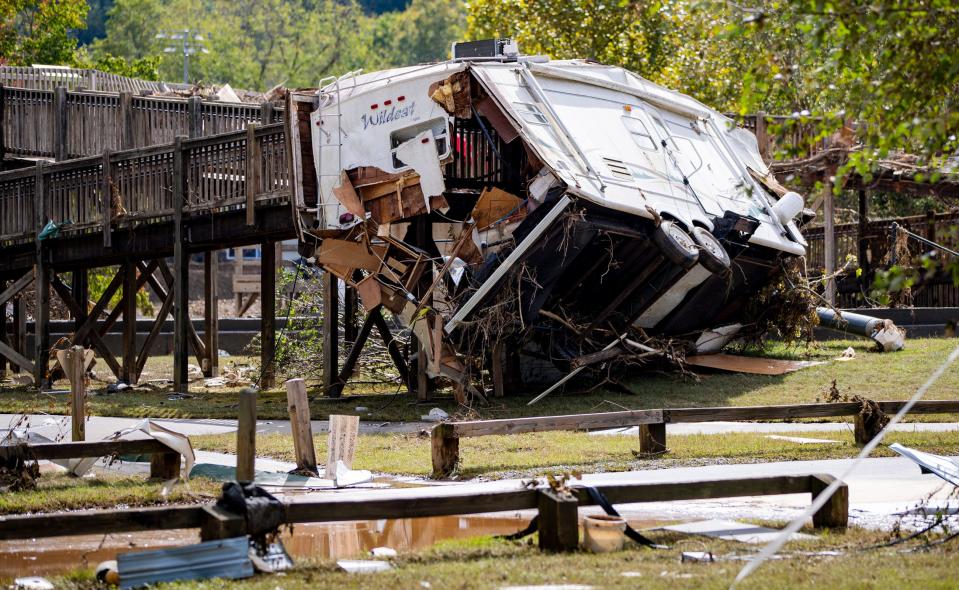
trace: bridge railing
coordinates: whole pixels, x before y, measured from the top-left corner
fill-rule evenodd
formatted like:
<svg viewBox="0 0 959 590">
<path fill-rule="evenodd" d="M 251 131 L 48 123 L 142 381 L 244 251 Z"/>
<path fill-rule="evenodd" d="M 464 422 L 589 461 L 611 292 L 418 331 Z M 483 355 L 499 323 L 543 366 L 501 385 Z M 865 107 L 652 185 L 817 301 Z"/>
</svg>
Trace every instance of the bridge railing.
<svg viewBox="0 0 959 590">
<path fill-rule="evenodd" d="M 158 146 L 128 150 L 50 164 L 39 163 L 34 167 L 0 174 L 0 242 L 33 240 L 48 221 L 56 223 L 63 235 L 126 224 L 133 224 L 174 215 L 174 161 L 175 143 Z M 290 183 L 285 134 L 282 123 L 262 127 L 251 125 L 244 131 L 182 141 L 187 201 L 183 209 L 189 215 L 201 214 L 218 208 L 239 206 L 288 194 Z M 37 194 L 42 195 L 40 212 L 34 209 Z"/>
<path fill-rule="evenodd" d="M 264 125 L 282 121 L 282 112 L 269 103 L 226 103 L 189 98 L 138 96 L 128 92 L 118 93 L 93 92 L 80 90 L 70 91 L 62 87 L 49 90 L 7 87 L 0 87 L 0 113 L 2 120 L 0 151 L 14 156 L 51 158 L 61 160 L 99 155 L 108 150 L 113 151 L 171 143 L 176 136 L 203 137 L 244 129 L 249 122 Z"/>
<path fill-rule="evenodd" d="M 54 67 L 34 67 L 0 66 L 0 85 L 29 89 L 52 90 L 61 86 L 70 90 L 79 89 L 106 92 L 139 92 L 144 90 L 157 92 L 172 88 L 188 88 L 188 85 L 142 80 L 103 72 L 93 69 Z"/>
</svg>

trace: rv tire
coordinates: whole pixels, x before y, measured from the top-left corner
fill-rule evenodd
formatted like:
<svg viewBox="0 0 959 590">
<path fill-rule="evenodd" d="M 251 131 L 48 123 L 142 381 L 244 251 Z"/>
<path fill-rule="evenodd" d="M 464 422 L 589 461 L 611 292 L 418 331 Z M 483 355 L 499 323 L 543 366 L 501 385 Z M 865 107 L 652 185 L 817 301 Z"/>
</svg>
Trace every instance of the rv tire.
<svg viewBox="0 0 959 590">
<path fill-rule="evenodd" d="M 665 220 L 657 227 L 653 234 L 653 240 L 668 261 L 686 268 L 690 268 L 695 265 L 699 256 L 699 247 L 690 235 L 673 221 Z"/>
</svg>

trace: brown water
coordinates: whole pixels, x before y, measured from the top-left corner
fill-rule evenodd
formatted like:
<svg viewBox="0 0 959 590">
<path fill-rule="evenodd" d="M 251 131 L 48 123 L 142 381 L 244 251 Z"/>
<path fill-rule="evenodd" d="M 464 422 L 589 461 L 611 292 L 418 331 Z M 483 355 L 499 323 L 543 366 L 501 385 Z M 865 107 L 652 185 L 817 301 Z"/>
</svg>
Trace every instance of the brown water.
<svg viewBox="0 0 959 590">
<path fill-rule="evenodd" d="M 441 517 L 295 525 L 293 532 L 284 534 L 283 543 L 294 558 L 333 559 L 361 557 L 374 547 L 387 546 L 403 553 L 428 547 L 439 540 L 512 533 L 524 529 L 529 519 L 513 517 L 452 516 Z M 80 568 L 92 568 L 102 561 L 116 559 L 117 553 L 175 547 L 199 542 L 197 530 L 168 531 L 98 535 L 0 542 L 0 579 L 22 576 L 59 574 Z"/>
</svg>

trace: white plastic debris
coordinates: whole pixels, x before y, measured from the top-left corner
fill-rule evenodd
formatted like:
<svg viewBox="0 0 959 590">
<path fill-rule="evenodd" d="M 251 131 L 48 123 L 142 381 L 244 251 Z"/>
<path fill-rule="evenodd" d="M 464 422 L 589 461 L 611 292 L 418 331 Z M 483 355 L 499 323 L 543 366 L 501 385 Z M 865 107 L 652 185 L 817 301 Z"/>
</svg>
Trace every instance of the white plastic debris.
<svg viewBox="0 0 959 590">
<path fill-rule="evenodd" d="M 333 482 L 335 487 L 346 487 L 370 482 L 373 478 L 372 473 L 367 470 L 352 470 L 341 460 L 337 460 L 334 473 Z"/>
<path fill-rule="evenodd" d="M 834 360 L 841 361 L 848 361 L 856 359 L 856 354 L 855 350 L 851 347 L 847 347 L 841 354 L 840 356 L 835 358 Z"/>
<path fill-rule="evenodd" d="M 45 578 L 36 576 L 32 577 L 15 578 L 15 590 L 54 590 L 54 585 Z"/>
<path fill-rule="evenodd" d="M 439 408 L 432 408 L 427 415 L 420 416 L 423 421 L 440 422 L 449 419 L 449 414 L 443 410 Z"/>
<path fill-rule="evenodd" d="M 686 551 L 681 554 L 681 563 L 692 562 L 714 562 L 715 560 L 713 554 L 707 551 Z"/>
<path fill-rule="evenodd" d="M 377 558 L 391 558 L 397 556 L 397 552 L 395 549 L 388 547 L 377 547 L 370 550 L 371 555 Z"/>
<path fill-rule="evenodd" d="M 882 348 L 886 352 L 898 351 L 903 349 L 905 344 L 905 330 L 896 326 L 892 321 L 886 320 L 883 327 L 875 333 L 872 337 Z"/>
<path fill-rule="evenodd" d="M 337 566 L 349 573 L 359 574 L 363 574 L 383 572 L 392 569 L 392 565 L 388 561 L 374 560 L 337 560 Z"/>
</svg>

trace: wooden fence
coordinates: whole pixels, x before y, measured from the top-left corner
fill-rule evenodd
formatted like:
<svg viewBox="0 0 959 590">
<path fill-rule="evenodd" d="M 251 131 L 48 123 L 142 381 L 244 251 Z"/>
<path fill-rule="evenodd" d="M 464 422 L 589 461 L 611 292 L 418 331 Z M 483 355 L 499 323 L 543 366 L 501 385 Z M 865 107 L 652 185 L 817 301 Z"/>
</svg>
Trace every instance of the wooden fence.
<svg viewBox="0 0 959 590">
<path fill-rule="evenodd" d="M 175 144 L 157 146 L 113 152 L 107 151 L 101 156 L 83 158 L 50 164 L 41 162 L 34 167 L 0 174 L 0 243 L 33 239 L 49 220 L 59 225 L 61 235 L 100 228 L 107 240 L 110 225 L 141 222 L 174 215 L 174 176 Z M 250 216 L 254 209 L 254 202 L 288 194 L 290 181 L 283 124 L 261 126 L 250 125 L 247 130 L 182 141 L 186 201 L 184 211 L 191 214 L 245 204 Z M 36 194 L 42 195 L 40 211 L 35 210 Z"/>
<path fill-rule="evenodd" d="M 892 226 L 895 222 L 901 227 L 952 249 L 959 248 L 959 212 L 933 214 L 872 221 L 863 224 L 849 223 L 835 225 L 836 265 L 842 267 L 848 255 L 856 256 L 865 272 L 863 278 L 849 277 L 837 283 L 837 306 L 850 308 L 862 306 L 863 302 L 862 290 L 868 291 L 872 273 L 876 269 L 888 266 L 890 248 L 892 244 Z M 927 279 L 913 288 L 912 304 L 918 307 L 959 307 L 959 290 L 948 276 L 935 276 Z M 824 229 L 821 225 L 803 229 L 808 245 L 807 266 L 811 276 L 821 276 L 825 267 L 825 252 Z M 918 262 L 919 256 L 931 248 L 913 240 L 908 240 L 908 247 L 913 263 Z"/>
<path fill-rule="evenodd" d="M 106 92 L 133 92 L 150 91 L 157 92 L 172 88 L 187 88 L 188 85 L 141 80 L 103 72 L 93 69 L 85 69 L 54 67 L 27 67 L 1 66 L 0 71 L 0 85 L 29 89 L 52 90 L 58 87 L 64 87 L 70 90 L 77 89 Z"/>
<path fill-rule="evenodd" d="M 432 429 L 431 437 L 433 477 L 448 477 L 459 465 L 459 439 L 467 437 L 516 434 L 536 432 L 605 429 L 639 426 L 640 452 L 646 454 L 663 453 L 666 449 L 666 423 L 695 423 L 723 421 L 782 420 L 847 416 L 855 416 L 858 423 L 862 404 L 857 402 L 762 406 L 651 409 L 599 413 L 440 423 Z M 959 400 L 921 400 L 911 410 L 911 414 L 959 413 Z M 884 413 L 897 413 L 906 402 L 902 401 L 880 401 L 879 406 Z M 861 439 L 865 430 L 858 427 L 854 431 L 859 445 L 869 441 Z"/>
<path fill-rule="evenodd" d="M 172 143 L 176 136 L 203 137 L 244 129 L 250 123 L 265 125 L 282 121 L 282 112 L 270 103 L 257 104 L 204 101 L 199 98 L 176 98 L 137 96 L 129 92 L 114 93 L 68 90 L 63 86 L 51 90 L 5 87 L 0 87 L 0 118 L 2 138 L 0 151 L 14 156 L 52 158 L 58 160 L 100 155 L 104 152 Z"/>
<path fill-rule="evenodd" d="M 409 518 L 529 510 L 539 510 L 540 548 L 552 550 L 574 550 L 578 544 L 578 507 L 597 504 L 586 489 L 574 484 L 569 494 L 559 494 L 547 488 L 532 489 L 521 485 L 506 490 L 502 485 L 469 485 L 397 490 L 355 491 L 345 494 L 333 494 L 320 499 L 295 499 L 283 505 L 283 523 L 333 522 Z M 245 516 L 229 512 L 212 504 L 186 506 L 90 510 L 73 512 L 0 517 L 0 540 L 27 539 L 89 534 L 200 528 L 201 539 L 208 540 L 241 536 L 249 532 Z M 808 493 L 814 499 L 836 479 L 827 474 L 798 475 L 660 483 L 636 483 L 594 486 L 613 504 L 618 504 Z M 848 487 L 843 483 L 822 508 L 812 516 L 815 527 L 846 528 L 848 520 Z"/>
</svg>

